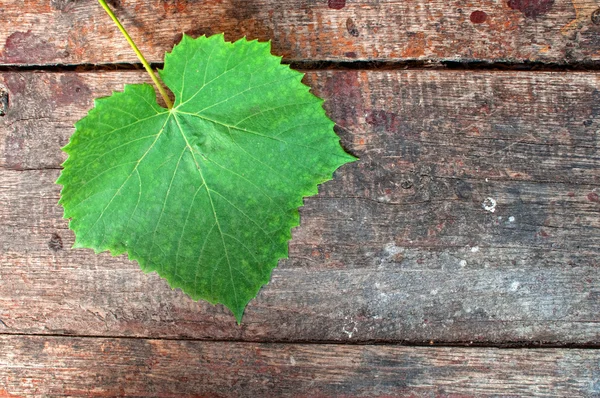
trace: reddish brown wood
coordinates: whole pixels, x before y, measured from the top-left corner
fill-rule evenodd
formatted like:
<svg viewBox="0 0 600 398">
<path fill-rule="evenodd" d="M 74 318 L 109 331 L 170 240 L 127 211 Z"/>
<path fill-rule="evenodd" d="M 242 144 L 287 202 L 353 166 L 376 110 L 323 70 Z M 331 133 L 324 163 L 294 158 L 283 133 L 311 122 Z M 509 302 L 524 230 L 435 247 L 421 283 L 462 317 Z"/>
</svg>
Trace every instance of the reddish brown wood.
<svg viewBox="0 0 600 398">
<path fill-rule="evenodd" d="M 490 349 L 365 346 L 228 343 L 157 340 L 48 337 L 30 336 L 0 336 L 0 397 L 67 396 L 105 397 L 109 396 L 208 397 L 307 397 L 375 397 L 404 396 L 419 397 L 442 396 L 479 397 L 486 396 L 596 396 L 600 391 L 598 368 L 600 353 L 590 350 L 508 350 Z"/>
<path fill-rule="evenodd" d="M 563 182 L 582 184 L 599 184 L 600 177 L 597 172 L 600 106 L 599 75 L 594 73 L 453 72 L 420 70 L 416 71 L 325 71 L 308 73 L 305 80 L 316 94 L 326 99 L 325 106 L 336 123 L 345 146 L 365 159 L 361 164 L 379 164 L 383 168 L 376 184 L 396 168 L 413 172 L 405 178 L 417 178 L 419 173 L 433 168 L 437 177 L 472 178 L 512 181 Z M 10 95 L 10 108 L 1 120 L 2 135 L 6 138 L 0 141 L 0 166 L 10 169 L 55 168 L 65 159 L 60 147 L 66 143 L 73 130 L 73 123 L 85 115 L 93 105 L 93 98 L 108 95 L 114 90 L 122 90 L 123 84 L 149 81 L 144 72 L 129 71 L 116 73 L 3 73 L 0 78 Z M 385 194 L 380 188 L 370 184 L 371 198 Z M 416 193 L 415 189 L 396 188 L 392 191 L 400 193 Z"/>
<path fill-rule="evenodd" d="M 225 32 L 227 40 L 235 40 L 244 36 L 273 41 L 274 51 L 289 60 L 300 61 L 328 60 L 341 61 L 370 60 L 399 61 L 412 60 L 433 61 L 495 61 L 520 63 L 524 60 L 565 64 L 600 59 L 599 21 L 591 17 L 599 7 L 595 0 L 521 0 L 499 1 L 485 0 L 467 4 L 459 0 L 443 1 L 407 0 L 355 1 L 257 0 L 253 1 L 227 0 L 204 1 L 200 4 L 191 0 L 142 0 L 112 1 L 117 14 L 151 62 L 162 62 L 164 52 L 170 50 L 184 32 L 193 36 Z M 0 13 L 4 23 L 0 25 L 0 65 L 98 64 L 138 61 L 108 17 L 95 1 L 4 0 Z"/>
<path fill-rule="evenodd" d="M 59 149 L 73 131 L 72 124 L 92 106 L 92 96 L 105 95 L 128 81 L 145 80 L 143 72 L 95 73 L 6 73 L 1 76 L 11 94 L 11 105 L 0 129 L 4 168 L 0 174 L 0 264 L 0 315 L 6 333 L 36 333 L 294 341 L 474 342 L 496 344 L 545 342 L 600 344 L 598 250 L 600 246 L 598 186 L 599 179 L 597 73 L 555 73 L 395 71 L 367 72 L 312 72 L 306 78 L 324 98 L 346 146 L 362 160 L 339 170 L 334 180 L 322 186 L 318 197 L 306 199 L 301 222 L 290 244 L 290 260 L 282 261 L 272 280 L 250 304 L 242 327 L 235 327 L 232 316 L 222 308 L 194 302 L 178 291 L 172 291 L 157 275 L 144 275 L 134 263 L 85 250 L 69 250 L 73 237 L 58 205 L 59 187 L 53 184 L 64 156 Z"/>
</svg>

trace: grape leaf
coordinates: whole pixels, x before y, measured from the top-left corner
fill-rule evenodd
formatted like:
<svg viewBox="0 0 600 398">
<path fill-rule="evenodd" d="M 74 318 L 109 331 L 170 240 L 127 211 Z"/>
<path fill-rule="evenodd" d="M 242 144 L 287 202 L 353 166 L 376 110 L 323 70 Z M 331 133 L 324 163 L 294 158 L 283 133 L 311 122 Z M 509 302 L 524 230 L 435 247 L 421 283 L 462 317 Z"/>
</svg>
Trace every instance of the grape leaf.
<svg viewBox="0 0 600 398">
<path fill-rule="evenodd" d="M 268 281 L 279 259 L 287 257 L 291 228 L 299 224 L 298 207 L 303 204 L 302 197 L 317 194 L 317 184 L 327 181 L 338 167 L 356 159 L 341 148 L 331 120 L 325 115 L 321 100 L 310 93 L 309 88 L 301 83 L 302 74 L 291 69 L 270 53 L 270 43 L 242 40 L 226 43 L 222 34 L 194 39 L 184 35 L 183 40 L 165 55 L 165 68 L 158 73 L 175 96 L 173 109 L 158 106 L 153 88 L 149 84 L 126 85 L 123 91 L 95 101 L 95 107 L 75 125 L 76 131 L 63 149 L 68 155 L 57 183 L 63 185 L 60 202 L 76 236 L 74 247 L 92 248 L 96 252 L 109 251 L 114 255 L 126 253 L 147 272 L 156 271 L 174 288 L 180 288 L 194 299 L 227 305 L 240 323 L 246 305 Z"/>
</svg>

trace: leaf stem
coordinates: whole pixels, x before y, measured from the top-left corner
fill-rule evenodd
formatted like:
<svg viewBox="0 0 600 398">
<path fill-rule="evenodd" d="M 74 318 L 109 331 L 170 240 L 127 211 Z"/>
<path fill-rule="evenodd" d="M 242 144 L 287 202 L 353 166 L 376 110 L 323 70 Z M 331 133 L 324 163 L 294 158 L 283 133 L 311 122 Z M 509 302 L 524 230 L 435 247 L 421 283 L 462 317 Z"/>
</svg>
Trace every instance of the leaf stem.
<svg viewBox="0 0 600 398">
<path fill-rule="evenodd" d="M 112 11 L 108 5 L 105 0 L 97 0 L 111 18 L 123 35 L 136 54 L 158 89 L 168 109 L 173 109 L 173 104 L 162 84 L 143 55 L 135 44 L 130 36 L 123 26 Z"/>
</svg>

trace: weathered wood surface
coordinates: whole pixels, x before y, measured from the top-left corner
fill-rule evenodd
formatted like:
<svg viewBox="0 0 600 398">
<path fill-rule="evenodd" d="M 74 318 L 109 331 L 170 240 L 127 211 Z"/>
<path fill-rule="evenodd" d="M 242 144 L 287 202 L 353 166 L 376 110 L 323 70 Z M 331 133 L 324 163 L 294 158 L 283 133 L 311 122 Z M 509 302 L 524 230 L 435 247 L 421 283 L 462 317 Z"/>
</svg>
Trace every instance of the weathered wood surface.
<svg viewBox="0 0 600 398">
<path fill-rule="evenodd" d="M 230 41 L 244 36 L 273 41 L 274 51 L 291 61 L 344 61 L 365 60 L 404 61 L 409 60 L 436 61 L 489 61 L 512 62 L 535 61 L 565 64 L 600 59 L 600 13 L 596 12 L 600 6 L 597 0 L 485 0 L 468 3 L 463 1 L 387 0 L 370 1 L 362 0 L 215 0 L 198 2 L 190 0 L 121 0 L 112 2 L 118 15 L 149 59 L 154 62 L 162 62 L 164 52 L 170 50 L 184 32 L 194 36 L 224 32 Z M 40 0 L 4 0 L 0 9 L 0 65 L 36 65 L 131 62 L 139 62 L 125 41 L 96 1 Z"/>
<path fill-rule="evenodd" d="M 122 86 L 123 82 L 146 80 L 141 72 L 63 73 L 5 73 L 0 76 L 10 92 L 10 107 L 1 122 L 0 221 L 0 332 L 248 340 L 259 341 L 327 341 L 434 342 L 500 344 L 541 342 L 559 344 L 600 344 L 599 209 L 598 184 L 600 180 L 598 82 L 600 75 L 593 73 L 546 73 L 399 71 L 361 72 L 327 71 L 307 74 L 315 92 L 329 100 L 325 104 L 338 126 L 344 145 L 362 160 L 337 171 L 335 180 L 321 186 L 319 196 L 306 199 L 301 221 L 290 244 L 290 259 L 281 262 L 271 281 L 249 305 L 242 327 L 234 326 L 233 317 L 221 307 L 194 302 L 178 291 L 172 291 L 156 274 L 144 275 L 133 262 L 69 248 L 74 239 L 57 204 L 59 187 L 53 184 L 64 156 L 59 149 L 74 130 L 70 126 L 92 106 L 92 98 Z"/>
<path fill-rule="evenodd" d="M 326 99 L 325 106 L 337 125 L 344 145 L 363 160 L 356 167 L 380 167 L 373 179 L 346 182 L 354 188 L 368 189 L 368 197 L 381 202 L 396 202 L 401 196 L 414 198 L 420 178 L 427 177 L 468 178 L 539 183 L 599 184 L 598 159 L 600 112 L 600 73 L 434 71 L 409 70 L 405 71 L 324 71 L 307 73 L 305 80 L 316 94 Z M 29 169 L 58 168 L 65 158 L 61 148 L 72 134 L 74 122 L 85 115 L 93 105 L 93 98 L 107 95 L 129 83 L 148 82 L 144 71 L 57 73 L 18 72 L 0 74 L 0 83 L 9 91 L 9 104 L 6 116 L 1 118 L 0 167 L 19 170 Z M 404 173 L 406 188 L 391 185 L 385 180 L 395 173 Z M 467 187 L 459 187 L 463 199 L 477 193 Z"/>
<path fill-rule="evenodd" d="M 336 123 L 344 145 L 361 160 L 339 170 L 301 210 L 302 225 L 293 231 L 289 259 L 281 261 L 270 282 L 250 304 L 240 328 L 225 308 L 193 301 L 154 274 L 145 275 L 127 258 L 69 249 L 74 239 L 57 203 L 60 188 L 54 184 L 65 156 L 60 150 L 73 132 L 73 123 L 87 113 L 94 98 L 148 78 L 141 72 L 35 73 L 18 67 L 58 65 L 137 63 L 137 59 L 95 1 L 4 0 L 0 9 L 0 67 L 16 71 L 0 73 L 0 397 L 43 396 L 566 396 L 600 396 L 600 352 L 593 349 L 510 350 L 479 347 L 403 347 L 390 344 L 545 345 L 600 347 L 600 74 L 410 70 L 316 71 L 306 77 Z M 553 68 L 574 63 L 596 67 L 600 56 L 600 0 L 417 1 L 413 0 L 256 0 L 167 1 L 113 0 L 115 10 L 150 60 L 158 63 L 184 32 L 194 36 L 225 31 L 229 41 L 245 36 L 272 41 L 274 52 L 301 66 L 322 67 L 325 61 L 384 61 L 387 68 L 392 62 L 415 61 L 412 66 L 458 61 L 553 64 Z"/>
<path fill-rule="evenodd" d="M 454 396 L 468 397 L 499 396 L 591 397 L 600 395 L 599 368 L 600 352 L 593 350 L 559 349 L 525 350 L 407 347 L 230 343 L 157 340 L 47 337 L 33 336 L 0 336 L 0 396 L 12 398 L 38 396 L 149 396 L 172 397 L 188 396 L 207 397 L 329 397 L 333 396 L 356 397 L 363 396 L 374 397 L 405 396 L 417 397 Z"/>
</svg>

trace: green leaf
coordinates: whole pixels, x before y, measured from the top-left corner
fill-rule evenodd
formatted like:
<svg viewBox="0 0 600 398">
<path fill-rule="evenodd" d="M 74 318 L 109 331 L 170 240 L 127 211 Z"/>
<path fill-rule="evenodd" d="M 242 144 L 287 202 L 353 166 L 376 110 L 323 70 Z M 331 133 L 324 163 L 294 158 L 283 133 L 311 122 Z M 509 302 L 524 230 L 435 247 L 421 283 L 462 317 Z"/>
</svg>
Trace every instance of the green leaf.
<svg viewBox="0 0 600 398">
<path fill-rule="evenodd" d="M 281 258 L 287 257 L 291 228 L 299 224 L 298 207 L 303 204 L 302 197 L 317 194 L 317 185 L 330 179 L 338 167 L 355 159 L 344 152 L 319 99 L 301 81 L 303 75 L 280 63 L 281 58 L 270 55 L 270 44 L 242 39 L 233 43 L 225 42 L 222 35 L 193 39 L 187 36 L 165 58 L 165 66 L 159 75 L 175 95 L 174 107 L 166 110 L 157 104 L 154 90 L 149 84 L 126 85 L 124 91 L 95 101 L 95 107 L 75 125 L 76 131 L 63 149 L 69 155 L 57 183 L 63 185 L 60 202 L 76 236 L 75 247 L 93 248 L 97 253 L 108 250 L 114 255 L 127 252 L 130 259 L 137 260 L 144 271 L 156 271 L 174 288 L 178 287 L 195 299 L 227 305 L 240 323 L 246 305 L 269 280 L 271 272 Z"/>
</svg>

